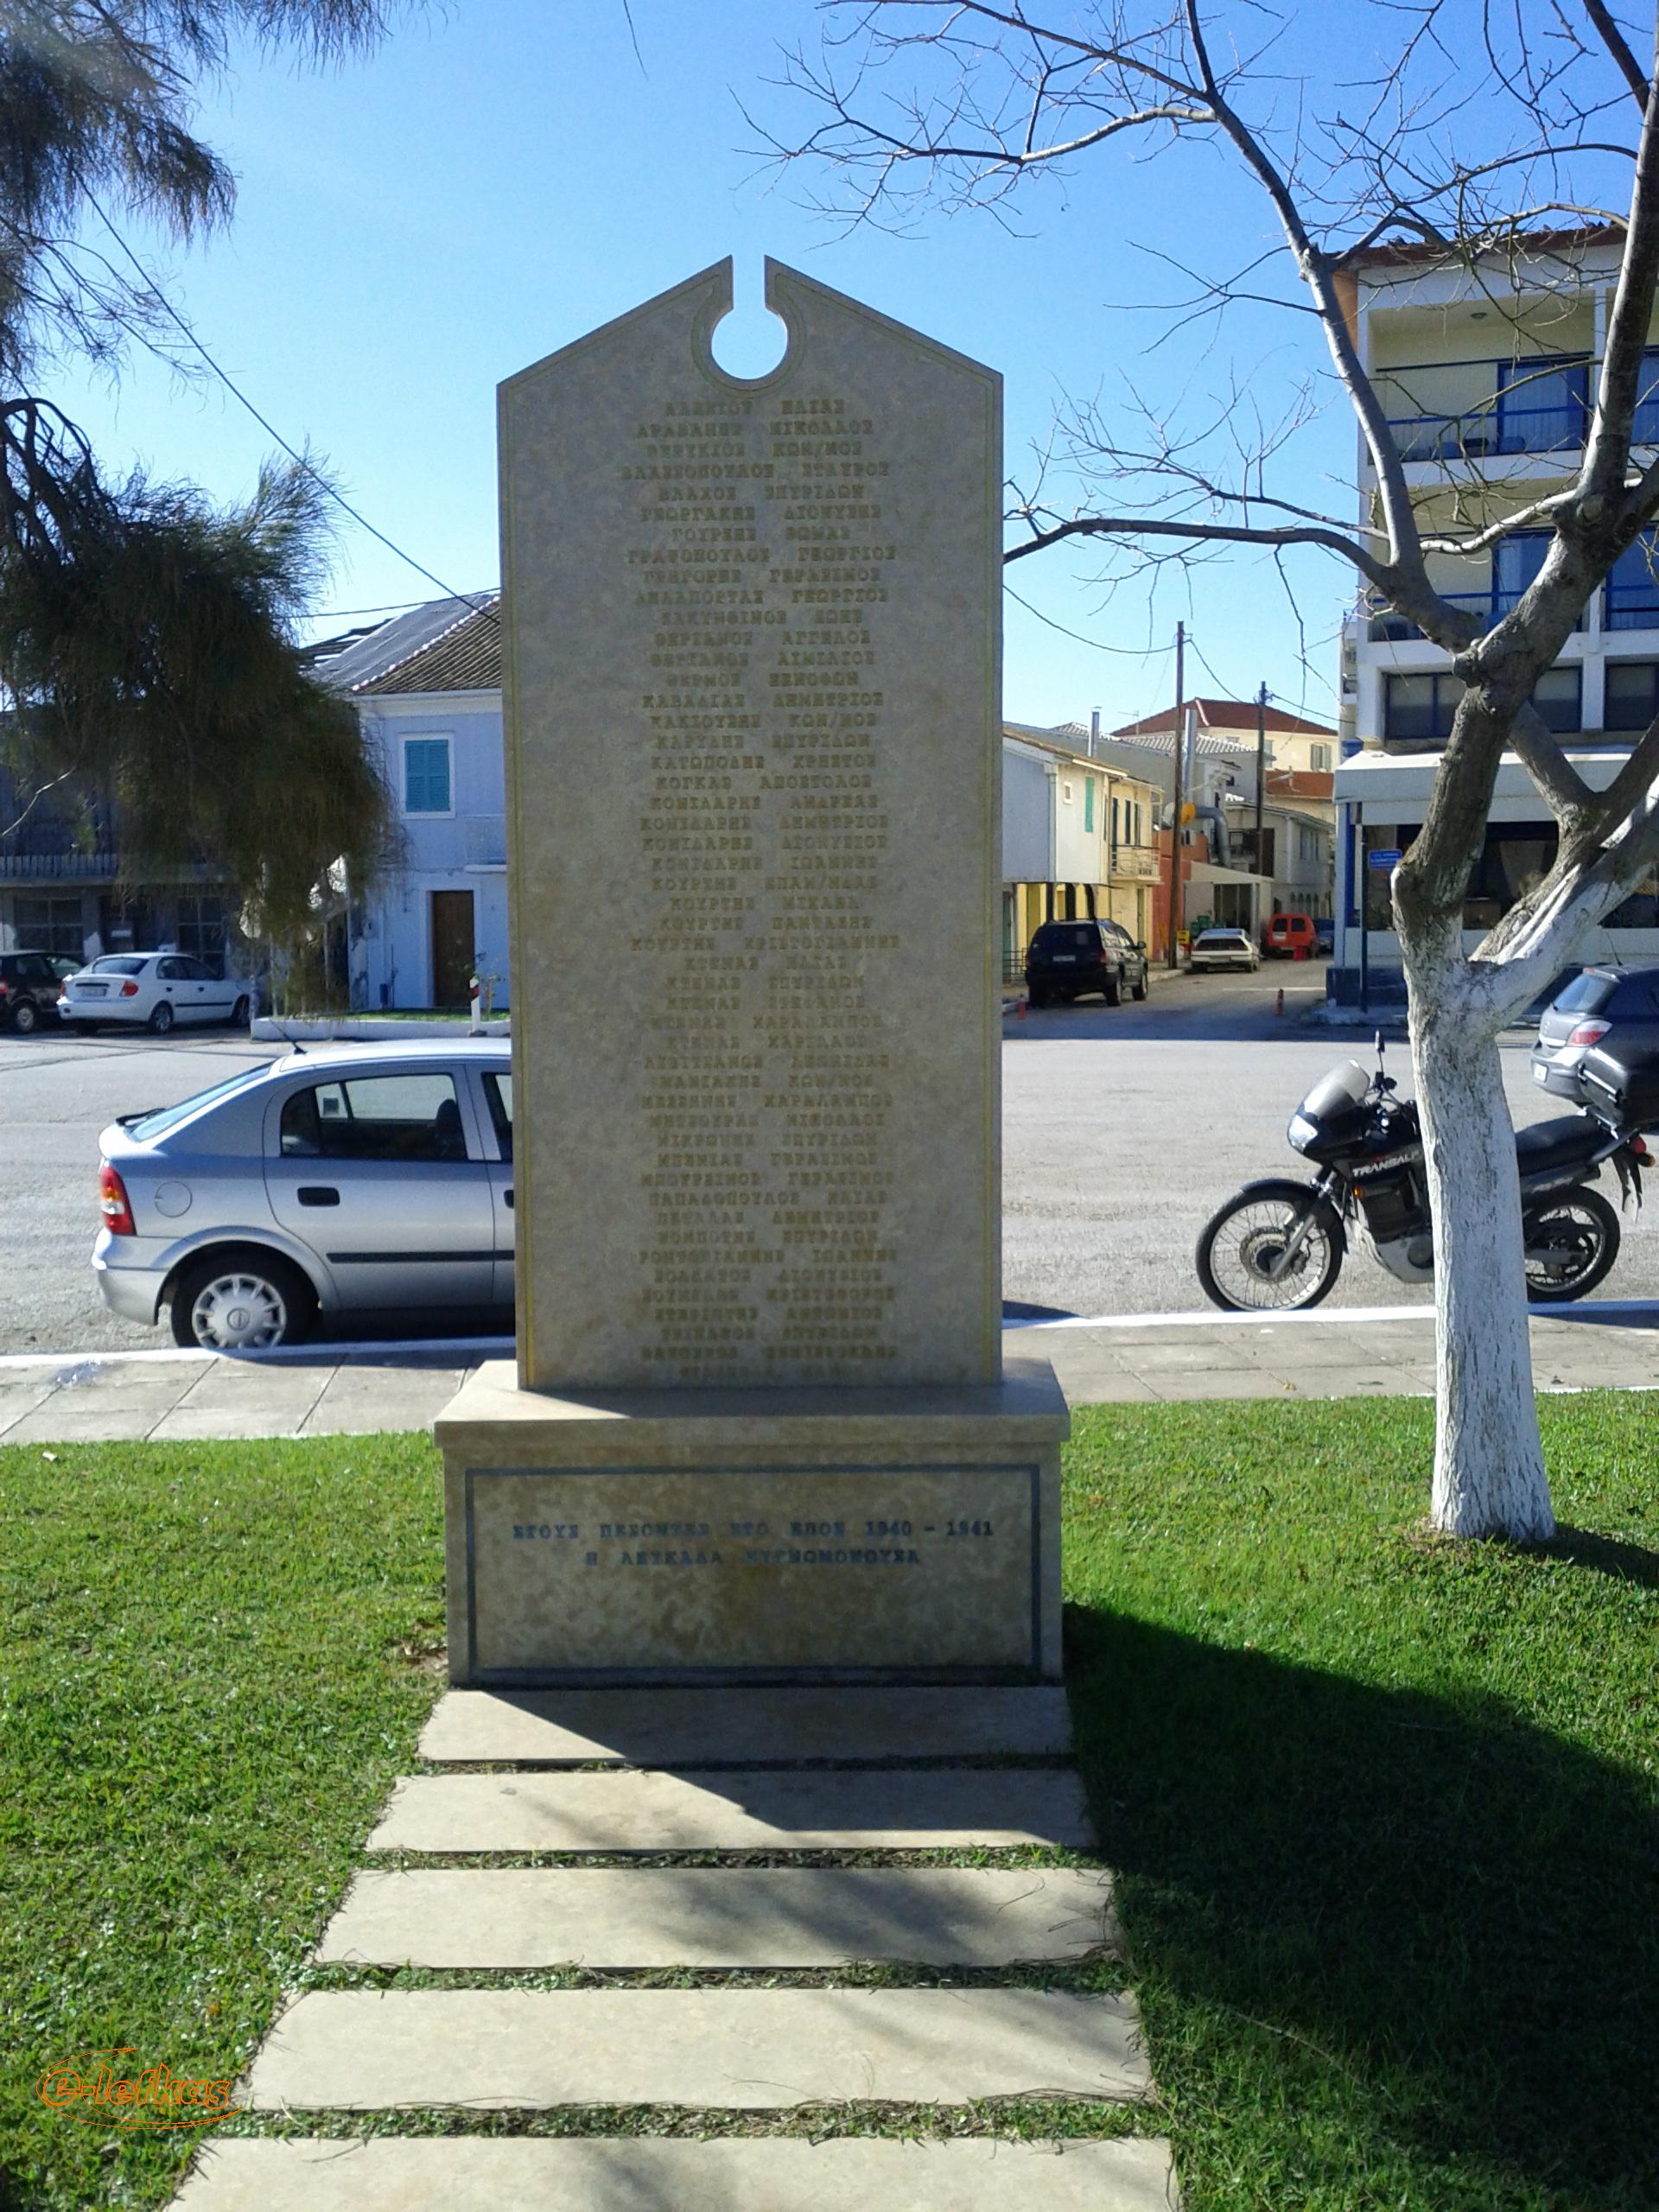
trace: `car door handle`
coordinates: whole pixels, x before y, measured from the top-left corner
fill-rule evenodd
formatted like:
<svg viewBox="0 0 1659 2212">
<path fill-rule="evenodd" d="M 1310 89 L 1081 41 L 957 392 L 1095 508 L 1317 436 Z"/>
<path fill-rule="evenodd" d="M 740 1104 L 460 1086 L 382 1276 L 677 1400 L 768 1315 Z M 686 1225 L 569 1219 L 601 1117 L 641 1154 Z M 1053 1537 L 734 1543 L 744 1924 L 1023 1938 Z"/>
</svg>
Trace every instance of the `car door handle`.
<svg viewBox="0 0 1659 2212">
<path fill-rule="evenodd" d="M 339 1190 L 332 1186 L 299 1186 L 296 1194 L 299 1205 L 314 1208 L 336 1206 L 340 1203 Z"/>
<path fill-rule="evenodd" d="M 513 1189 L 510 1186 L 505 1189 L 504 1195 L 505 1204 L 509 1210 L 513 1209 L 514 1200 L 514 1195 Z"/>
</svg>

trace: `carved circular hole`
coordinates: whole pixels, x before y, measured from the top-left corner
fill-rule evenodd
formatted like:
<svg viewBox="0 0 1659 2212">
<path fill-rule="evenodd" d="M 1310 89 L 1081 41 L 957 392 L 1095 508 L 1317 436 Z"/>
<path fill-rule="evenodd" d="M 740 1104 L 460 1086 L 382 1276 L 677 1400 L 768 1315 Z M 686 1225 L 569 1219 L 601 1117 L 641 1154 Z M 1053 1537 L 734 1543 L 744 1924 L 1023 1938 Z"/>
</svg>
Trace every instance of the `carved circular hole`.
<svg viewBox="0 0 1659 2212">
<path fill-rule="evenodd" d="M 739 302 L 719 321 L 711 334 L 710 348 L 715 364 L 724 374 L 738 381 L 754 381 L 767 376 L 781 364 L 788 349 L 789 330 L 785 320 L 757 302 Z"/>
</svg>

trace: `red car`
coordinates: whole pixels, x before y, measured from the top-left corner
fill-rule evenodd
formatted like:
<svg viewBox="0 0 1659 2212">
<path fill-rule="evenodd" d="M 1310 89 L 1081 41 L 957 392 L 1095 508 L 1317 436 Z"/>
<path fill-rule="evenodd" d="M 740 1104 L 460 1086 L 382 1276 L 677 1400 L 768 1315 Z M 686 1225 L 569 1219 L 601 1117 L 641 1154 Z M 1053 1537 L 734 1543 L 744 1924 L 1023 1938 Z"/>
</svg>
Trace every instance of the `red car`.
<svg viewBox="0 0 1659 2212">
<path fill-rule="evenodd" d="M 1276 914 L 1270 918 L 1263 933 L 1262 946 L 1268 957 L 1313 957 L 1317 948 L 1318 935 L 1313 919 L 1306 913 L 1287 912 Z"/>
</svg>

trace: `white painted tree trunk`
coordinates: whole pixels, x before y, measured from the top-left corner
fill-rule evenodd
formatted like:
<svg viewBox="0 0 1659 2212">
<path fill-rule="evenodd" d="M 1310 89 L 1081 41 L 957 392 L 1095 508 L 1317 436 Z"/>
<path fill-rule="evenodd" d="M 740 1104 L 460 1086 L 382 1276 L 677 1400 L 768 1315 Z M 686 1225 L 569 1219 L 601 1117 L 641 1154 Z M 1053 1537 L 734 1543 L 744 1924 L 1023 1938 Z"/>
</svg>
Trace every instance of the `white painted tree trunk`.
<svg viewBox="0 0 1659 2212">
<path fill-rule="evenodd" d="M 1411 963 L 1412 1046 L 1436 1247 L 1437 1427 L 1431 1517 L 1440 1529 L 1465 1537 L 1501 1535 L 1522 1541 L 1544 1541 L 1554 1530 L 1534 1391 L 1527 1313 L 1521 1206 L 1514 1143 L 1495 1036 L 1471 1020 L 1459 959 Z"/>
</svg>

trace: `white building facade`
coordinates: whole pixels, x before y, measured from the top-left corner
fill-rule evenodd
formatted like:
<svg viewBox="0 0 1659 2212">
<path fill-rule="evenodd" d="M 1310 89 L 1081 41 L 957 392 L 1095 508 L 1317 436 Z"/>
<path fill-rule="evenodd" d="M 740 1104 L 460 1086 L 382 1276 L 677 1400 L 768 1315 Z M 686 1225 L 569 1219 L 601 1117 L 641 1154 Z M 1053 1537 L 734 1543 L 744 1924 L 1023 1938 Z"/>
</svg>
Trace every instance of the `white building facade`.
<svg viewBox="0 0 1659 2212">
<path fill-rule="evenodd" d="M 1433 267 L 1416 249 L 1383 248 L 1349 264 L 1351 319 L 1361 354 L 1399 442 L 1415 505 L 1425 525 L 1497 520 L 1568 484 L 1578 466 L 1623 244 L 1618 234 L 1587 231 L 1536 237 L 1529 253 L 1494 259 L 1474 272 Z M 1329 989 L 1344 1001 L 1403 994 L 1388 888 L 1391 857 L 1408 849 L 1424 819 L 1459 691 L 1447 653 L 1363 600 L 1344 627 L 1341 754 L 1333 789 L 1338 806 L 1338 932 Z M 1632 741 L 1659 711 L 1659 532 L 1646 531 L 1586 607 L 1580 628 L 1535 694 L 1535 704 L 1593 788 L 1611 784 Z M 1554 863 L 1556 825 L 1516 760 L 1506 754 L 1465 911 L 1469 949 Z M 1541 562 L 1549 532 L 1520 529 L 1481 556 L 1429 556 L 1431 580 L 1446 597 L 1495 621 L 1514 604 Z M 1600 957 L 1659 959 L 1659 877 L 1650 877 L 1612 917 L 1596 946 Z M 1659 343 L 1649 354 L 1637 416 L 1637 466 L 1659 457 Z M 1375 501 L 1374 474 L 1362 440 L 1357 475 L 1362 519 Z"/>
</svg>

